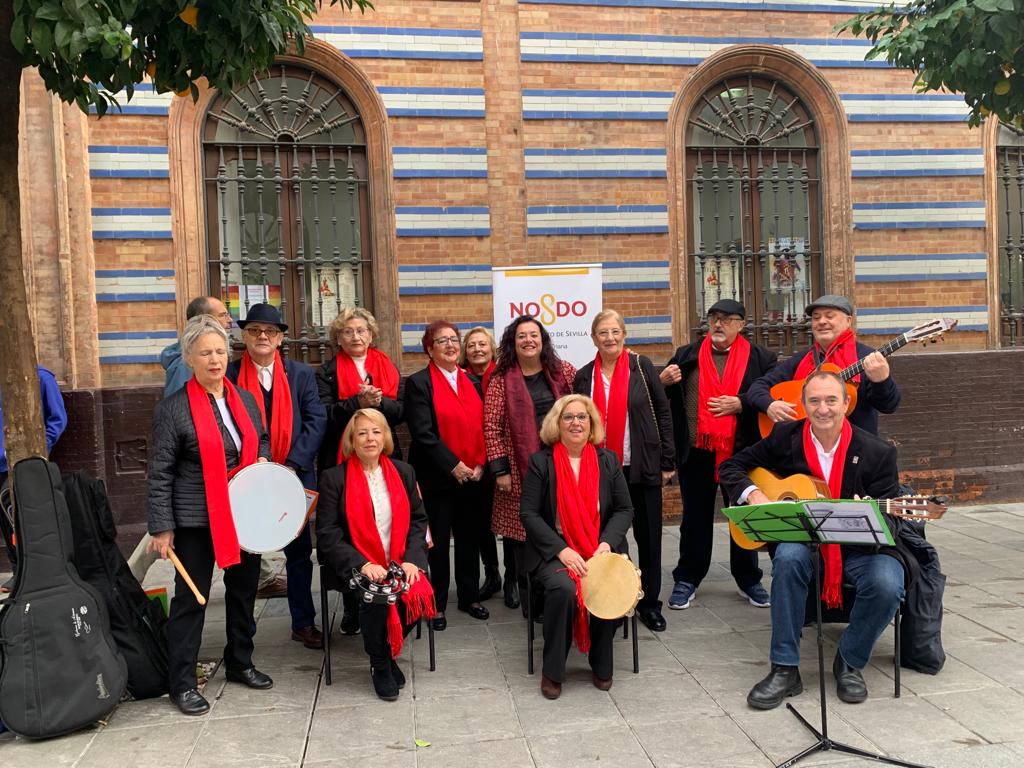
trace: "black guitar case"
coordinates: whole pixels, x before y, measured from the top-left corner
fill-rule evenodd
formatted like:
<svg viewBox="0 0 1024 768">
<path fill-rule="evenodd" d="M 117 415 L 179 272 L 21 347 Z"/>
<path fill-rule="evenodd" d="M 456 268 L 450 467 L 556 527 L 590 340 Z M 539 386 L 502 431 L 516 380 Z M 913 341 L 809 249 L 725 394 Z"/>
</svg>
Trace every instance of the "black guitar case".
<svg viewBox="0 0 1024 768">
<path fill-rule="evenodd" d="M 58 468 L 41 458 L 33 457 L 17 462 L 12 473 L 16 508 L 15 523 L 19 552 L 16 584 L 0 611 L 0 645 L 2 664 L 0 675 L 0 718 L 14 733 L 31 738 L 45 738 L 66 734 L 106 718 L 120 701 L 127 684 L 127 666 L 111 634 L 107 611 L 102 595 L 82 580 L 72 564 L 73 540 Z"/>
<path fill-rule="evenodd" d="M 67 503 L 74 542 L 73 562 L 76 570 L 83 580 L 94 587 L 105 599 L 113 636 L 128 668 L 128 690 L 135 700 L 158 697 L 168 692 L 168 662 L 164 612 L 156 601 L 149 599 L 129 568 L 117 545 L 117 531 L 104 482 L 80 471 L 63 474 L 63 493 Z"/>
</svg>

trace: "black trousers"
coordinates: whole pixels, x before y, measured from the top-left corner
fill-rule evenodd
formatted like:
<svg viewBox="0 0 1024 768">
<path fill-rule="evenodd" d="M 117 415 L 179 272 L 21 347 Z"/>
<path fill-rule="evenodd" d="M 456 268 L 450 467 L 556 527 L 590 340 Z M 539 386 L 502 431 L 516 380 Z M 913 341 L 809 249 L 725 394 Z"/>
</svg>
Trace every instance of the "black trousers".
<svg viewBox="0 0 1024 768">
<path fill-rule="evenodd" d="M 638 563 L 641 570 L 641 583 L 644 594 L 637 607 L 640 611 L 661 609 L 663 603 L 660 599 L 661 580 L 662 508 L 662 489 L 660 485 L 654 486 L 628 482 L 628 488 L 634 510 L 633 530 L 638 550 Z"/>
<path fill-rule="evenodd" d="M 556 682 L 564 682 L 567 658 L 572 642 L 572 631 L 573 619 L 578 608 L 575 583 L 567 573 L 563 564 L 556 558 L 539 565 L 532 578 L 542 586 L 544 597 L 543 630 L 544 645 L 543 654 L 543 675 Z M 590 622 L 591 648 L 588 655 L 589 666 L 597 676 L 603 679 L 611 679 L 613 672 L 613 652 L 612 643 L 617 622 L 590 617 Z"/>
<path fill-rule="evenodd" d="M 254 634 L 253 611 L 259 576 L 260 556 L 242 551 L 240 563 L 224 570 L 227 645 L 224 650 L 224 664 L 228 670 L 239 671 L 252 667 L 253 639 Z M 169 690 L 173 696 L 197 686 L 196 665 L 202 641 L 205 607 L 200 606 L 180 575 L 176 573 L 174 594 L 166 627 L 169 662 Z M 174 551 L 201 593 L 209 597 L 215 560 L 210 528 L 177 528 L 174 533 Z"/>
<path fill-rule="evenodd" d="M 344 592 L 345 595 L 353 594 L 358 602 L 358 613 L 364 648 L 373 667 L 382 668 L 386 666 L 392 658 L 391 650 L 387 634 L 387 618 L 390 607 L 385 604 L 372 604 L 359 601 L 355 592 Z M 403 636 L 407 636 L 415 624 L 406 624 L 406 614 L 404 605 L 400 599 L 397 604 L 400 619 L 403 626 Z"/>
<path fill-rule="evenodd" d="M 480 514 L 473 516 L 477 527 L 476 535 L 480 551 L 480 557 L 486 573 L 498 571 L 498 560 L 496 538 L 491 527 L 494 486 L 494 479 L 488 475 L 481 481 L 480 496 Z"/>
<path fill-rule="evenodd" d="M 422 489 L 433 545 L 428 552 L 431 584 L 434 590 L 437 611 L 446 611 L 451 574 L 449 555 L 450 539 L 454 536 L 455 578 L 458 608 L 465 609 L 479 600 L 480 571 L 478 531 L 480 526 L 476 518 L 490 511 L 483 508 L 480 483 L 466 483 L 450 489 Z"/>
<path fill-rule="evenodd" d="M 691 448 L 688 460 L 680 471 L 683 507 L 683 517 L 680 529 L 680 552 L 678 564 L 673 572 L 673 578 L 676 582 L 683 581 L 697 587 L 707 574 L 711 563 L 715 501 L 721 485 L 714 480 L 714 453 L 706 450 Z M 756 550 L 746 550 L 738 546 L 730 537 L 730 570 L 738 586 L 744 589 L 760 582 L 763 574 L 758 565 L 758 554 Z M 728 505 L 728 501 L 722 488 L 722 498 Z"/>
</svg>

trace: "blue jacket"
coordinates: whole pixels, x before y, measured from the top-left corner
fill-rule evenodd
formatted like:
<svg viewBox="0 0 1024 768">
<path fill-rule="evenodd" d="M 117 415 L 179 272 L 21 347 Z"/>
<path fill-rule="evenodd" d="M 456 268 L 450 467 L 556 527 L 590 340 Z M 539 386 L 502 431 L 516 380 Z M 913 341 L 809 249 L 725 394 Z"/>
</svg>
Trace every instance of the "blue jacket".
<svg viewBox="0 0 1024 768">
<path fill-rule="evenodd" d="M 179 342 L 175 342 L 162 350 L 160 357 L 160 364 L 165 370 L 165 382 L 164 397 L 168 397 L 183 387 L 193 375 L 192 369 L 184 362 L 181 352 Z"/>
<path fill-rule="evenodd" d="M 66 428 L 68 419 L 62 396 L 54 375 L 48 370 L 39 365 L 38 372 L 40 388 L 41 405 L 46 435 L 47 451 L 49 453 Z M 0 473 L 7 473 L 9 470 L 3 436 L 3 414 L 2 401 L 0 401 Z"/>
<path fill-rule="evenodd" d="M 292 446 L 285 463 L 294 469 L 305 487 L 316 490 L 316 459 L 327 425 L 326 409 L 320 401 L 314 372 L 310 366 L 290 359 L 283 359 L 286 376 L 290 385 L 293 413 Z M 240 358 L 228 364 L 226 375 L 231 382 L 237 384 L 242 362 Z"/>
</svg>

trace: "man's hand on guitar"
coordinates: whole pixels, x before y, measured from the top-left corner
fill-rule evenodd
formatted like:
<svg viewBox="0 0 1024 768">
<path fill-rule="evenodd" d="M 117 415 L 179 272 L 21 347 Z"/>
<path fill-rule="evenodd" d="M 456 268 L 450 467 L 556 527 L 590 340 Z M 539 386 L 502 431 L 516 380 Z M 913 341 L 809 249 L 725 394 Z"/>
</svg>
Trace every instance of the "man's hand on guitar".
<svg viewBox="0 0 1024 768">
<path fill-rule="evenodd" d="M 718 417 L 739 414 L 742 410 L 742 403 L 739 397 L 733 396 L 721 396 L 719 397 L 713 397 L 708 399 L 708 410 L 714 416 Z"/>
<path fill-rule="evenodd" d="M 886 358 L 879 352 L 872 352 L 863 359 L 863 363 L 864 373 L 871 382 L 878 383 L 888 379 L 890 375 L 890 367 Z"/>
<path fill-rule="evenodd" d="M 776 400 L 771 403 L 766 412 L 772 422 L 777 423 L 788 421 L 794 421 L 797 417 L 797 412 L 791 404 L 783 400 Z"/>
<path fill-rule="evenodd" d="M 759 489 L 755 489 L 747 496 L 746 503 L 749 505 L 757 505 L 771 503 L 771 499 Z"/>
</svg>

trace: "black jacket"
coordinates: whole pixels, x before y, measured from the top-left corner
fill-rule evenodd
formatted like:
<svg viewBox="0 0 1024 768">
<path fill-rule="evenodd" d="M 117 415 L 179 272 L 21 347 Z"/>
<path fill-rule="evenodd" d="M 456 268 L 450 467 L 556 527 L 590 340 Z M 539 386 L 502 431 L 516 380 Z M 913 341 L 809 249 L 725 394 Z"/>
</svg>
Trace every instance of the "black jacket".
<svg viewBox="0 0 1024 768">
<path fill-rule="evenodd" d="M 204 480 L 197 436 L 189 405 L 187 388 L 182 388 L 157 404 L 154 414 L 147 473 L 149 486 L 148 531 L 152 535 L 182 527 L 195 528 L 209 526 Z M 237 390 L 259 438 L 258 456 L 271 459 L 270 442 L 254 397 L 248 391 Z M 233 440 L 224 425 L 212 395 L 208 395 L 224 444 L 226 463 L 229 471 L 239 465 L 239 456 Z"/>
<path fill-rule="evenodd" d="M 758 466 L 768 469 L 783 477 L 797 473 L 812 474 L 804 456 L 803 443 L 803 420 L 777 424 L 768 437 L 724 461 L 719 468 L 719 474 L 728 498 L 737 500 L 744 490 L 751 485 L 747 473 Z M 844 466 L 840 498 L 851 499 L 856 495 L 877 499 L 894 498 L 899 495 L 897 452 L 894 446 L 853 425 L 853 431 Z M 889 524 L 894 538 L 898 535 L 900 525 L 890 517 Z M 884 553 L 896 556 L 895 550 L 887 548 Z"/>
<path fill-rule="evenodd" d="M 306 488 L 316 490 L 316 457 L 326 429 L 326 414 L 324 405 L 320 402 L 313 370 L 309 365 L 289 359 L 282 358 L 292 400 L 292 443 L 285 464 L 295 470 Z M 231 382 L 237 385 L 242 359 L 229 363 L 226 375 Z"/>
<path fill-rule="evenodd" d="M 698 366 L 701 341 L 679 347 L 667 364 L 675 364 L 679 367 L 683 377 L 680 382 L 664 387 L 670 403 L 675 433 L 676 457 L 679 466 L 683 466 L 688 459 L 691 446 L 686 412 L 684 383 L 692 370 Z M 757 412 L 750 401 L 748 391 L 753 383 L 776 365 L 777 357 L 775 353 L 763 347 L 752 344 L 746 370 L 743 377 L 738 395 L 743 408 L 738 417 L 734 453 L 761 440 L 757 420 Z"/>
<path fill-rule="evenodd" d="M 428 366 L 406 378 L 403 405 L 403 412 L 410 433 L 409 462 L 415 470 L 417 479 L 422 487 L 441 490 L 460 487 L 451 473 L 460 460 L 441 439 L 433 402 L 433 384 Z M 478 427 L 482 438 L 483 424 L 482 420 Z M 472 397 L 480 393 L 474 388 Z"/>
<path fill-rule="evenodd" d="M 878 435 L 878 413 L 894 413 L 900 404 L 901 395 L 892 377 L 878 383 L 872 382 L 862 374 L 858 387 L 857 404 L 848 418 L 851 424 L 867 431 L 874 435 Z M 796 369 L 806 353 L 799 353 L 788 358 L 750 386 L 748 396 L 750 402 L 759 412 L 766 412 L 773 400 L 769 391 L 776 384 L 794 379 Z M 858 342 L 856 346 L 858 358 L 862 358 L 874 351 L 872 347 Z"/>
<path fill-rule="evenodd" d="M 337 464 L 338 450 L 343 432 L 353 414 L 361 408 L 356 395 L 344 400 L 338 400 L 338 384 L 336 366 L 333 358 L 321 364 L 316 370 L 316 380 L 319 397 L 327 411 L 327 425 L 318 456 L 318 468 L 320 472 Z M 378 409 L 384 414 L 395 438 L 395 453 L 392 457 L 400 456 L 395 428 L 403 421 L 402 394 L 402 381 L 400 380 L 396 400 L 384 396 Z"/>
<path fill-rule="evenodd" d="M 544 562 L 554 559 L 568 545 L 555 528 L 557 500 L 553 448 L 547 447 L 531 456 L 524 481 L 520 507 L 520 515 L 526 534 L 524 570 L 531 571 Z M 597 447 L 600 475 L 599 502 L 600 510 L 600 522 L 599 543 L 607 542 L 613 551 L 626 552 L 626 534 L 632 522 L 633 510 L 627 484 L 615 452 Z M 580 553 L 585 558 L 590 553 Z"/>
<path fill-rule="evenodd" d="M 323 472 L 320 477 L 320 487 L 316 519 L 317 549 L 319 562 L 327 566 L 346 589 L 352 569 L 360 569 L 368 560 L 353 546 L 345 508 L 345 487 L 347 472 L 347 461 Z M 405 488 L 410 507 L 410 525 L 407 537 L 404 561 L 413 563 L 425 571 L 427 567 L 427 552 L 426 539 L 427 517 L 416 486 L 416 478 L 412 467 L 401 461 L 393 460 Z"/>
<path fill-rule="evenodd" d="M 661 471 L 674 471 L 676 450 L 673 444 L 673 421 L 665 391 L 650 360 L 645 356 L 627 353 L 629 357 L 630 376 L 627 398 L 631 453 L 630 481 L 645 485 L 662 485 Z M 574 392 L 591 397 L 595 364 L 593 360 L 578 370 L 574 382 Z"/>
</svg>

